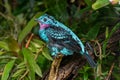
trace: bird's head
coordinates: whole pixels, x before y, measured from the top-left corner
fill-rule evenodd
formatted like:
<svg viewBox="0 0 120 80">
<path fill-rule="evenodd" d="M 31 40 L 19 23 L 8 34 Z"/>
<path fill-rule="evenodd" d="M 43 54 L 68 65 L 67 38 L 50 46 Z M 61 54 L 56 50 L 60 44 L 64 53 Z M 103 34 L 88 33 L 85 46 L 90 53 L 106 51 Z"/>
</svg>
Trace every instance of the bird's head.
<svg viewBox="0 0 120 80">
<path fill-rule="evenodd" d="M 47 14 L 45 14 L 41 16 L 37 19 L 36 19 L 40 25 L 40 29 L 42 29 L 46 28 L 55 24 L 56 20 L 54 19 L 55 18 Z"/>
</svg>

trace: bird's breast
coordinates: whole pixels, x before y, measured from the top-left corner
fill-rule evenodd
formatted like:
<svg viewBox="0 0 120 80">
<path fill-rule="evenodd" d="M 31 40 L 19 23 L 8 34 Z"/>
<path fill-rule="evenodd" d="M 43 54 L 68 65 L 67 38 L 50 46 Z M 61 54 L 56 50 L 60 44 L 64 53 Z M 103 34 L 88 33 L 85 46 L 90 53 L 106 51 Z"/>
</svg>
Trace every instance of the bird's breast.
<svg viewBox="0 0 120 80">
<path fill-rule="evenodd" d="M 40 38 L 44 40 L 46 42 L 50 41 L 49 40 L 46 34 L 45 30 L 39 30 L 39 34 Z"/>
</svg>

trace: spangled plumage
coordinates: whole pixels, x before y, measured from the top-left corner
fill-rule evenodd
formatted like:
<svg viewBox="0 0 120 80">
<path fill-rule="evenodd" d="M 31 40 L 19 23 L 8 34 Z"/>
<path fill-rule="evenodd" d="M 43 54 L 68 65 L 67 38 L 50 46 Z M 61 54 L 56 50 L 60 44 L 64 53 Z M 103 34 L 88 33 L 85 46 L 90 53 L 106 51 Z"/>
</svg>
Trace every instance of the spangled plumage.
<svg viewBox="0 0 120 80">
<path fill-rule="evenodd" d="M 48 44 L 48 48 L 50 49 L 51 53 L 53 56 L 57 56 L 60 53 L 64 55 L 71 55 L 75 52 L 77 52 L 78 54 L 78 52 L 85 56 L 92 67 L 95 67 L 96 65 L 92 58 L 91 57 L 85 49 L 85 48 L 80 39 L 67 27 L 65 25 L 54 19 L 55 18 L 46 14 L 43 15 L 36 20 L 39 22 L 40 26 L 39 34 L 42 39 Z"/>
<path fill-rule="evenodd" d="M 73 52 L 80 52 L 81 49 L 79 44 L 75 41 L 70 33 L 70 32 L 64 30 L 63 28 L 59 27 L 50 26 L 49 28 L 46 28 L 46 35 L 48 36 L 49 40 L 49 42 L 53 43 L 54 45 L 54 43 L 66 48 L 72 51 Z M 63 52 L 63 54 L 64 54 L 64 53 Z M 68 53 L 68 55 L 69 55 L 69 54 Z"/>
</svg>

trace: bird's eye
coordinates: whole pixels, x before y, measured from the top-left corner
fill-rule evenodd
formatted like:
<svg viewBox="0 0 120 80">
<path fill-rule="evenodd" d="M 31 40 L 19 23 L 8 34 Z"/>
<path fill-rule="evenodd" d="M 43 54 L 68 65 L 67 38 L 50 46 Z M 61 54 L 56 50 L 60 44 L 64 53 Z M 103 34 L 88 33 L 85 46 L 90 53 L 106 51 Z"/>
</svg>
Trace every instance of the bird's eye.
<svg viewBox="0 0 120 80">
<path fill-rule="evenodd" d="M 44 18 L 44 22 L 48 21 L 46 20 L 48 19 Z"/>
</svg>

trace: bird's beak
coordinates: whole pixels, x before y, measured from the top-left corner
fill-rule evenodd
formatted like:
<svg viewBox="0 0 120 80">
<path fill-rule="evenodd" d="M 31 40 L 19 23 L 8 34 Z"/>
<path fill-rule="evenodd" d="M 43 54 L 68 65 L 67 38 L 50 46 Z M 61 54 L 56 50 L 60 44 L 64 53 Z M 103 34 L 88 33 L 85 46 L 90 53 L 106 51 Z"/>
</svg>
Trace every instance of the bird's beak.
<svg viewBox="0 0 120 80">
<path fill-rule="evenodd" d="M 36 19 L 34 20 L 38 22 L 38 19 Z"/>
<path fill-rule="evenodd" d="M 42 23 L 37 19 L 34 20 L 37 21 L 38 23 Z"/>
</svg>

